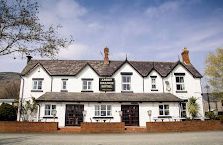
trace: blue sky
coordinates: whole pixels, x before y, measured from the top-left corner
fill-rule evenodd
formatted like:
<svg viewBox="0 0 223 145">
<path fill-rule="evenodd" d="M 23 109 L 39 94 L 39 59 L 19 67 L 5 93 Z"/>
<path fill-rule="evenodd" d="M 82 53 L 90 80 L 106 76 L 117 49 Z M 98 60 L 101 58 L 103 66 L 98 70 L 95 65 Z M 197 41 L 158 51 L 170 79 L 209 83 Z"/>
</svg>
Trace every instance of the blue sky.
<svg viewBox="0 0 223 145">
<path fill-rule="evenodd" d="M 57 58 L 60 59 L 103 59 L 100 52 L 103 52 L 103 49 L 106 45 L 110 50 L 110 59 L 117 60 L 124 60 L 127 54 L 129 60 L 170 61 L 177 61 L 183 48 L 188 47 L 192 64 L 203 74 L 205 66 L 205 58 L 209 52 L 214 52 L 216 48 L 223 47 L 223 0 L 176 0 L 102 0 L 40 0 L 40 20 L 45 26 L 60 24 L 64 27 L 60 30 L 61 36 L 72 35 L 75 41 L 69 48 L 61 50 Z M 18 55 L 16 60 L 13 59 L 14 55 L 0 57 L 0 71 L 21 71 L 25 65 L 26 59 L 20 59 Z M 36 55 L 34 58 L 37 59 Z"/>
</svg>

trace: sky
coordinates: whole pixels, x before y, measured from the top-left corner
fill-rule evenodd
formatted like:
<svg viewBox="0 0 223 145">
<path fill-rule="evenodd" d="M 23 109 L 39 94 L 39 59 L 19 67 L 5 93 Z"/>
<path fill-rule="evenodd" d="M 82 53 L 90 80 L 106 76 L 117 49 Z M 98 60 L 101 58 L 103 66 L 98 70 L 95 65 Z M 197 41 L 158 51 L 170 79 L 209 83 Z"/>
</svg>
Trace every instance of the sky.
<svg viewBox="0 0 223 145">
<path fill-rule="evenodd" d="M 59 30 L 61 36 L 73 36 L 74 43 L 67 48 L 61 50 L 56 58 L 59 59 L 67 59 L 78 60 L 93 59 L 102 60 L 103 57 L 101 53 L 106 46 L 110 51 L 109 60 L 125 60 L 127 54 L 128 60 L 149 61 L 176 61 L 181 57 L 181 53 L 184 47 L 188 48 L 192 64 L 204 75 L 205 59 L 209 52 L 214 52 L 216 48 L 223 47 L 223 0 L 162 0 L 39 0 L 40 12 L 39 14 L 40 22 L 46 26 L 55 25 L 60 25 L 64 26 Z M 0 56 L 0 72 L 21 72 L 26 64 L 26 59 L 16 55 Z M 39 56 L 34 56 L 34 59 L 39 59 Z"/>
</svg>

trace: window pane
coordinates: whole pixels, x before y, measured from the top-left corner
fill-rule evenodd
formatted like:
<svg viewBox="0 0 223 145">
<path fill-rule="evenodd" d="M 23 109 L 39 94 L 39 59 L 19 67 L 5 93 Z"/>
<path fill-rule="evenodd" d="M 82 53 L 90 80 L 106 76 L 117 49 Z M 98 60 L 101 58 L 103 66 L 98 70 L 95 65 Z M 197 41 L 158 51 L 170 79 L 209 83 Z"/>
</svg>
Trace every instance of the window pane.
<svg viewBox="0 0 223 145">
<path fill-rule="evenodd" d="M 169 110 L 165 110 L 165 115 L 169 115 Z"/>
<path fill-rule="evenodd" d="M 159 115 L 163 115 L 163 110 L 160 110 L 159 113 Z"/>
<path fill-rule="evenodd" d="M 126 86 L 126 90 L 130 90 L 130 84 L 127 84 Z"/>
<path fill-rule="evenodd" d="M 95 116 L 100 116 L 100 112 L 99 111 L 95 111 Z"/>
<path fill-rule="evenodd" d="M 50 105 L 46 104 L 48 105 L 45 105 L 45 109 L 50 109 Z"/>
<path fill-rule="evenodd" d="M 124 76 L 122 76 L 122 82 L 127 82 L 126 79 L 126 77 Z"/>
<path fill-rule="evenodd" d="M 183 77 L 180 77 L 180 82 L 183 83 L 184 81 Z"/>
<path fill-rule="evenodd" d="M 38 89 L 41 90 L 42 88 L 42 81 L 38 81 Z"/>
<path fill-rule="evenodd" d="M 126 80 L 128 83 L 131 82 L 131 78 L 128 76 L 126 79 Z"/>
<path fill-rule="evenodd" d="M 50 115 L 50 110 L 45 110 L 45 115 Z"/>
<path fill-rule="evenodd" d="M 52 105 L 52 109 L 56 109 L 56 105 Z"/>
<path fill-rule="evenodd" d="M 107 105 L 107 110 L 111 110 L 111 105 Z"/>
<path fill-rule="evenodd" d="M 33 81 L 33 89 L 37 89 L 37 81 Z"/>
<path fill-rule="evenodd" d="M 106 116 L 106 111 L 101 111 L 101 116 Z"/>
<path fill-rule="evenodd" d="M 163 105 L 159 105 L 159 109 L 163 109 Z"/>
<path fill-rule="evenodd" d="M 177 83 L 180 82 L 179 79 L 179 77 L 176 77 L 176 81 Z"/>
<path fill-rule="evenodd" d="M 169 105 L 164 105 L 164 109 L 169 109 Z"/>
<path fill-rule="evenodd" d="M 99 105 L 95 105 L 95 110 L 99 110 Z"/>
<path fill-rule="evenodd" d="M 107 116 L 111 116 L 111 111 L 107 111 Z"/>
<path fill-rule="evenodd" d="M 61 82 L 63 83 L 63 85 L 62 89 L 64 89 L 65 91 L 66 87 L 66 83 L 67 85 L 66 81 Z"/>
<path fill-rule="evenodd" d="M 101 110 L 106 110 L 106 105 L 101 105 Z"/>
</svg>

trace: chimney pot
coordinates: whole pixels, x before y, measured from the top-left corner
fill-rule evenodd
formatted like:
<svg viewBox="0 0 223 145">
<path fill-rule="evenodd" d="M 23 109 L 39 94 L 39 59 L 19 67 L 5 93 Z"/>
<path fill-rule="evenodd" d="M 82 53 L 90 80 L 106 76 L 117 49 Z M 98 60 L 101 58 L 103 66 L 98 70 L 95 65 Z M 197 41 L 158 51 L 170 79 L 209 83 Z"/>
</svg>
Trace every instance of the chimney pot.
<svg viewBox="0 0 223 145">
<path fill-rule="evenodd" d="M 27 57 L 27 65 L 29 62 L 32 58 L 33 57 L 29 55 L 25 57 Z"/>
<path fill-rule="evenodd" d="M 109 48 L 105 47 L 104 50 L 104 64 L 108 65 L 109 63 L 109 56 L 108 58 L 109 52 Z"/>
<path fill-rule="evenodd" d="M 187 48 L 186 48 L 184 48 L 182 54 L 181 52 L 183 63 L 187 64 L 185 65 L 192 64 L 190 63 L 189 52 Z"/>
</svg>

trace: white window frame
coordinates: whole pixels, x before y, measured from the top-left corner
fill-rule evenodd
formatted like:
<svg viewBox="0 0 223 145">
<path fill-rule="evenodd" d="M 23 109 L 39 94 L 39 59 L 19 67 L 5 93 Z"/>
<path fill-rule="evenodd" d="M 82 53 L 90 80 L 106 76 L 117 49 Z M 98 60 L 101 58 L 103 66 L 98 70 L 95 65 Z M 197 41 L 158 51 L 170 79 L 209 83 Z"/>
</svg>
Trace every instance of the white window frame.
<svg viewBox="0 0 223 145">
<path fill-rule="evenodd" d="M 181 115 L 181 117 L 187 117 L 187 102 L 183 102 L 181 103 L 181 108 L 180 108 L 181 109 L 181 114 L 180 115 Z M 183 116 L 182 114 L 185 113 L 185 116 Z M 184 105 L 185 105 L 185 106 Z M 183 107 L 184 106 L 184 107 Z M 185 107 L 185 108 L 184 108 Z"/>
<path fill-rule="evenodd" d="M 176 82 L 176 90 L 179 91 L 185 91 L 185 82 L 184 75 L 177 75 L 175 76 Z M 180 89 L 178 89 L 178 84 L 180 87 Z M 177 77 L 179 81 L 178 83 L 177 81 Z M 183 79 L 181 79 L 181 78 L 182 78 Z M 182 80 L 182 83 L 181 81 Z"/>
<path fill-rule="evenodd" d="M 94 113 L 95 117 L 111 117 L 112 115 L 112 105 L 102 104 L 100 105 L 95 105 L 95 115 Z M 106 107 L 105 108 L 105 109 L 102 108 Z"/>
<path fill-rule="evenodd" d="M 67 90 L 67 81 L 69 80 L 65 79 L 62 79 L 62 83 L 61 90 Z M 65 89 L 64 87 L 65 85 Z M 65 83 L 65 84 L 64 85 L 64 83 Z"/>
<path fill-rule="evenodd" d="M 157 107 L 159 107 L 159 116 L 169 116 L 170 114 L 170 105 L 168 104 L 161 104 Z M 165 108 L 165 106 L 168 106 L 168 109 Z M 160 109 L 160 106 L 162 106 L 162 109 Z M 166 111 L 168 111 L 168 114 L 166 114 Z M 162 114 L 160 113 L 162 110 Z"/>
<path fill-rule="evenodd" d="M 45 104 L 44 111 L 44 115 L 47 116 L 53 116 L 52 112 L 55 110 L 56 112 L 56 108 L 57 108 L 55 104 Z M 49 114 L 45 112 L 48 111 L 49 111 Z M 45 108 L 48 106 L 49 106 L 49 108 Z"/>
<path fill-rule="evenodd" d="M 156 84 L 156 78 L 155 77 L 151 77 L 151 90 L 156 90 L 157 89 Z M 153 87 L 154 86 L 156 87 Z"/>
<path fill-rule="evenodd" d="M 82 90 L 85 91 L 92 91 L 92 88 L 93 80 L 89 79 L 83 79 L 82 82 Z M 86 81 L 86 84 L 85 83 Z M 85 87 L 86 86 L 86 89 Z"/>
<path fill-rule="evenodd" d="M 41 79 L 34 79 L 32 85 L 32 90 L 42 90 L 43 88 L 43 80 Z"/>
<path fill-rule="evenodd" d="M 122 75 L 122 91 L 131 91 L 131 75 Z M 126 78 L 126 82 L 124 82 L 124 78 Z M 129 78 L 129 82 L 127 81 L 128 80 L 127 78 Z M 129 89 L 127 89 L 128 87 L 127 87 L 129 85 Z M 126 85 L 126 87 L 123 86 Z M 126 89 L 125 89 L 126 88 Z"/>
</svg>

